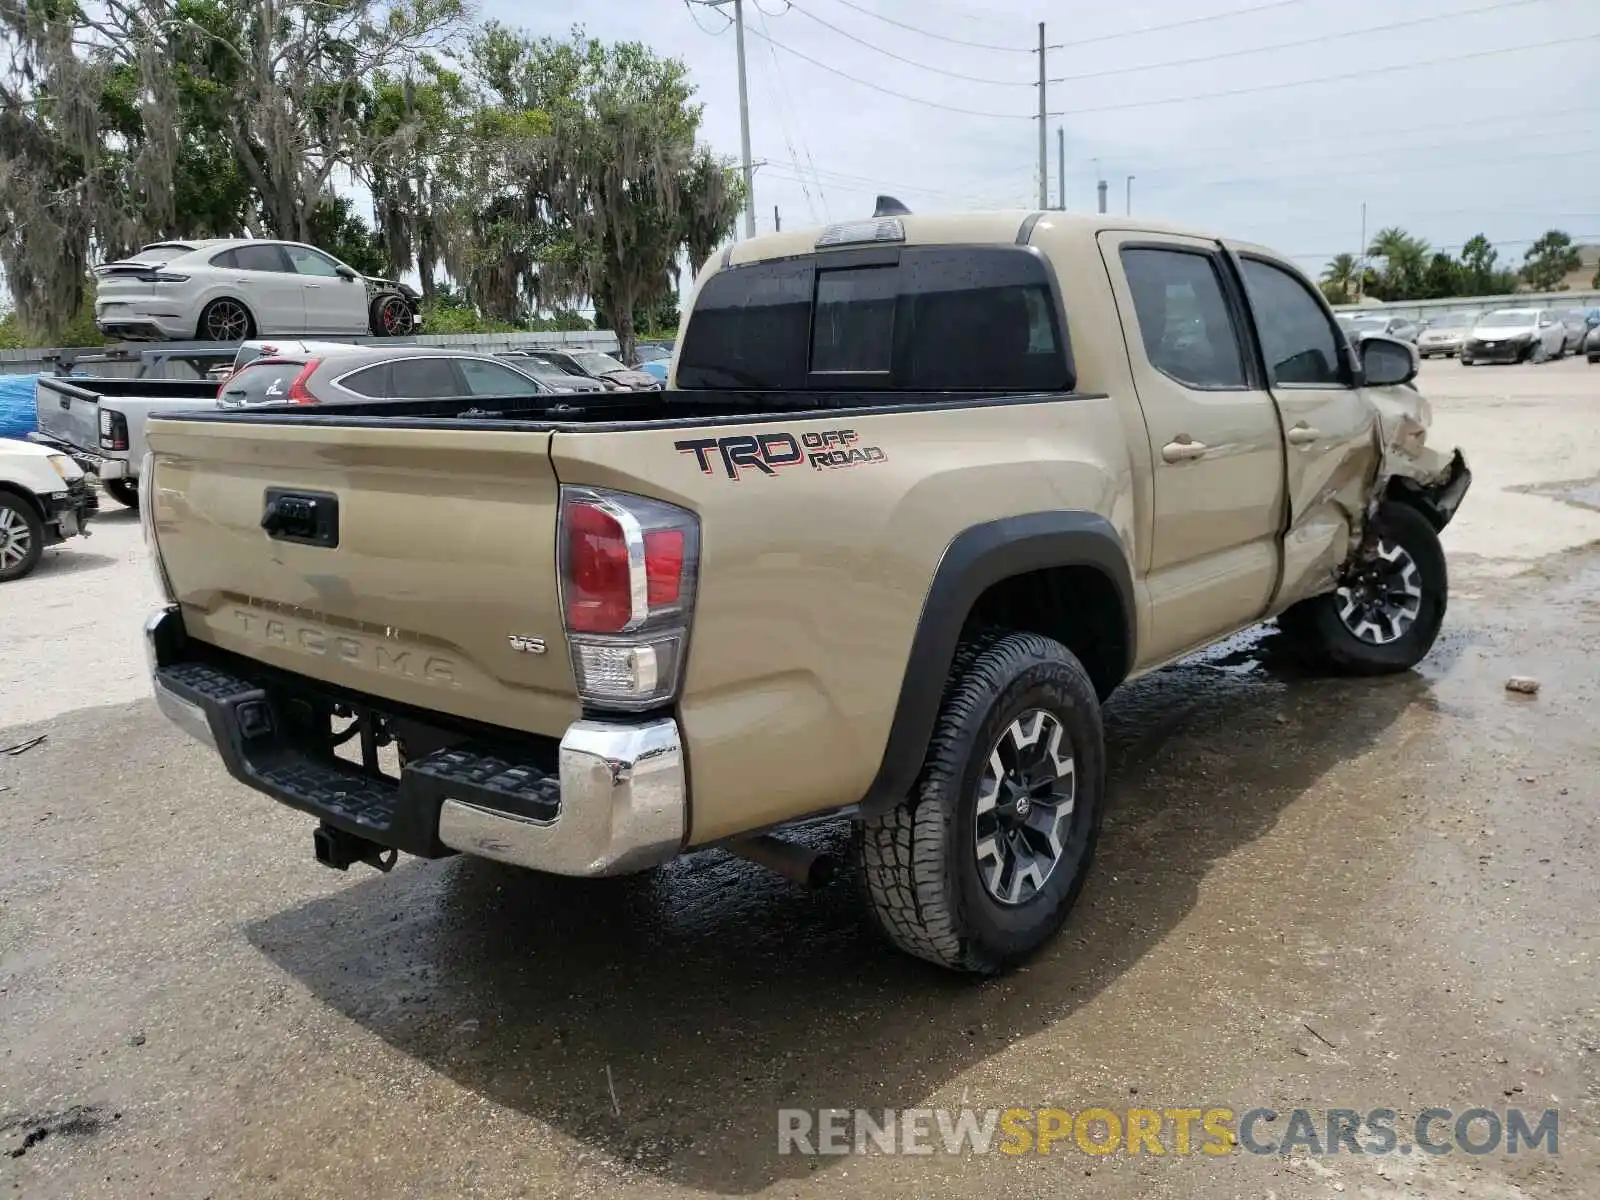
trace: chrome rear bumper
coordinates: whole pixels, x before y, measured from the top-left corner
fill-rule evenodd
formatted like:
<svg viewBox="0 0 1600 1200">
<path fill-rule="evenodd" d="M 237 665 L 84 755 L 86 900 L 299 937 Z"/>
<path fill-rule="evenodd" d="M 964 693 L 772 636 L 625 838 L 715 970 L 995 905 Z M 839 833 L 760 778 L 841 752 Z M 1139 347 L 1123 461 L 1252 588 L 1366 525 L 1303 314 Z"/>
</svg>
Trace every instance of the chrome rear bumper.
<svg viewBox="0 0 1600 1200">
<path fill-rule="evenodd" d="M 556 778 L 534 764 L 537 754 L 515 759 L 501 746 L 491 752 L 465 740 L 407 763 L 397 784 L 328 754 L 303 754 L 300 743 L 286 737 L 269 680 L 253 681 L 185 658 L 181 615 L 174 605 L 152 614 L 144 628 L 156 704 L 181 730 L 218 751 L 233 777 L 350 835 L 378 846 L 433 857 L 455 850 L 563 876 L 603 876 L 641 871 L 676 856 L 687 834 L 688 798 L 681 733 L 671 717 L 642 722 L 580 720 L 569 726 L 558 747 Z M 316 680 L 298 678 L 296 692 L 316 691 Z"/>
</svg>

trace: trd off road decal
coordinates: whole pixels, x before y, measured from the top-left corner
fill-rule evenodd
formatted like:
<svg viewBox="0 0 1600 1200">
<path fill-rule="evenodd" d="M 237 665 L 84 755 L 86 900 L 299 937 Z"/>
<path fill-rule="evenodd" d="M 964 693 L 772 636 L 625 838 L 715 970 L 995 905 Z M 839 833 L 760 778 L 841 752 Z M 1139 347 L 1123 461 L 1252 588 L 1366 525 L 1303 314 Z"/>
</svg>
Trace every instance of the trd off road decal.
<svg viewBox="0 0 1600 1200">
<path fill-rule="evenodd" d="M 798 439 L 785 431 L 677 441 L 674 446 L 681 454 L 693 454 L 702 473 L 713 474 L 718 461 L 729 479 L 740 480 L 743 469 L 752 469 L 770 477 L 782 468 L 807 465 L 816 470 L 828 470 L 887 462 L 886 452 L 876 446 L 862 446 L 854 429 L 803 432 Z"/>
</svg>

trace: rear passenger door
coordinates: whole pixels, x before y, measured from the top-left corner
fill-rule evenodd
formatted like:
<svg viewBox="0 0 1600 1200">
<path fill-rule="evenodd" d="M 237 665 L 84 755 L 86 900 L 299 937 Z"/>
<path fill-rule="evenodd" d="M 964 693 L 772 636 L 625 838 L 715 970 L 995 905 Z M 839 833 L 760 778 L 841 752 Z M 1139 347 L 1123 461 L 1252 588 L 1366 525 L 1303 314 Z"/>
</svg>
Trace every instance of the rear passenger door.
<svg viewBox="0 0 1600 1200">
<path fill-rule="evenodd" d="M 408 357 L 394 360 L 390 365 L 388 392 L 390 399 L 439 399 L 463 396 L 468 393 L 456 371 L 453 359 L 446 357 Z"/>
<path fill-rule="evenodd" d="M 1375 413 L 1355 385 L 1354 353 L 1340 333 L 1330 309 L 1304 276 L 1285 263 L 1244 248 L 1235 257 L 1251 312 L 1273 400 L 1277 403 L 1284 431 L 1289 510 L 1283 550 L 1283 576 L 1273 601 L 1274 610 L 1327 588 L 1348 554 L 1352 523 L 1360 518 L 1377 457 Z"/>
<path fill-rule="evenodd" d="M 1154 476 L 1152 560 L 1148 578 L 1153 636 L 1145 664 L 1161 661 L 1263 616 L 1278 577 L 1278 535 L 1283 523 L 1283 462 L 1278 414 L 1250 350 L 1242 296 L 1218 244 L 1201 239 L 1143 233 L 1104 232 L 1099 238 L 1124 328 L 1132 372 L 1151 445 Z"/>
<path fill-rule="evenodd" d="M 257 336 L 264 336 L 304 332 L 306 327 L 305 301 L 300 278 L 293 270 L 281 247 L 277 244 L 255 242 L 239 246 L 211 261 L 227 265 L 231 283 L 254 315 Z"/>
</svg>

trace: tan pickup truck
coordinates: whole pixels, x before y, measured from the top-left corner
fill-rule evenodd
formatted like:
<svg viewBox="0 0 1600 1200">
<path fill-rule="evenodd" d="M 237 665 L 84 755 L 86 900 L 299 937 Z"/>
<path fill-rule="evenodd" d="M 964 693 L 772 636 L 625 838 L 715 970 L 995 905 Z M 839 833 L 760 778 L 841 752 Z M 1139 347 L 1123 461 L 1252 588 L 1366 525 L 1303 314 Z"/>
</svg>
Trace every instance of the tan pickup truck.
<svg viewBox="0 0 1600 1200">
<path fill-rule="evenodd" d="M 1058 213 L 917 216 L 901 212 L 738 243 L 702 271 L 666 393 L 289 406 L 153 418 L 142 513 L 169 604 L 147 624 L 157 700 L 170 717 L 216 749 L 237 779 L 317 818 L 316 857 L 334 867 L 459 851 L 571 876 L 640 872 L 694 848 L 720 846 L 806 879 L 823 873 L 782 827 L 832 813 L 854 820 L 867 907 L 899 947 L 955 969 L 992 973 L 1028 954 L 1055 933 L 1084 883 L 1106 799 L 1100 704 L 1122 682 L 1275 615 L 1310 657 L 1342 672 L 1404 671 L 1428 653 L 1446 612 L 1446 564 L 1437 538 L 1471 479 L 1461 456 L 1432 450 L 1413 348 L 1378 336 L 1351 347 L 1316 289 L 1290 263 L 1258 247 L 1153 224 Z"/>
</svg>

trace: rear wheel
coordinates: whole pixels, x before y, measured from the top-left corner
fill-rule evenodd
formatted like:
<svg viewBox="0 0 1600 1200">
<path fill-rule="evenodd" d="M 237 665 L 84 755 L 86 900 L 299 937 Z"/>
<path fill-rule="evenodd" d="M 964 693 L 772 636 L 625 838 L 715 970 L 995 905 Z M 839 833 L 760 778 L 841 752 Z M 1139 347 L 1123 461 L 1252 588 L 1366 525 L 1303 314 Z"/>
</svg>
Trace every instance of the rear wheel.
<svg viewBox="0 0 1600 1200">
<path fill-rule="evenodd" d="M 233 342 L 245 340 L 254 334 L 254 323 L 249 311 L 242 302 L 225 297 L 208 304 L 200 316 L 197 329 L 197 338 L 225 342 Z"/>
<path fill-rule="evenodd" d="M 408 336 L 414 331 L 415 321 L 411 306 L 401 295 L 388 293 L 377 297 L 372 301 L 369 311 L 371 332 L 377 337 Z"/>
<path fill-rule="evenodd" d="M 129 479 L 102 480 L 102 485 L 109 495 L 119 503 L 126 507 L 137 510 L 139 505 L 139 494 L 137 481 Z"/>
<path fill-rule="evenodd" d="M 44 549 L 44 528 L 40 516 L 27 501 L 15 495 L 0 492 L 0 581 L 14 580 L 29 574 L 38 563 Z"/>
<path fill-rule="evenodd" d="M 867 902 L 883 932 L 901 949 L 939 965 L 967 972 L 994 974 L 1039 949 L 1063 924 L 1087 877 L 1103 806 L 1105 763 L 1100 712 L 1095 688 L 1076 658 L 1061 644 L 1035 634 L 994 632 L 963 642 L 956 657 L 921 773 L 911 794 L 887 814 L 864 822 L 859 832 L 860 865 Z"/>
<path fill-rule="evenodd" d="M 1383 505 L 1376 515 L 1363 559 L 1351 565 L 1336 591 L 1304 600 L 1279 616 L 1279 626 L 1306 659 L 1339 674 L 1370 675 L 1400 672 L 1415 666 L 1430 650 L 1442 625 L 1448 597 L 1448 575 L 1444 553 L 1432 524 L 1413 507 L 1393 502 Z"/>
</svg>

